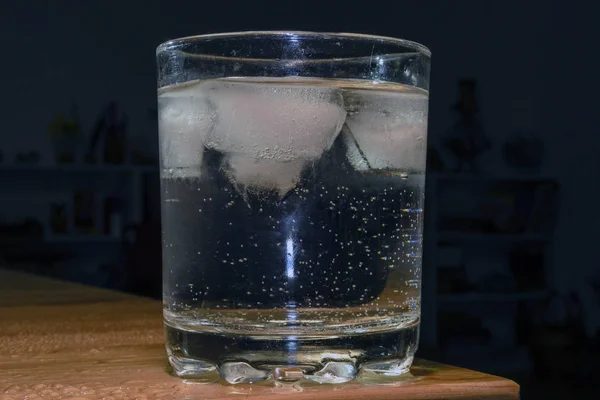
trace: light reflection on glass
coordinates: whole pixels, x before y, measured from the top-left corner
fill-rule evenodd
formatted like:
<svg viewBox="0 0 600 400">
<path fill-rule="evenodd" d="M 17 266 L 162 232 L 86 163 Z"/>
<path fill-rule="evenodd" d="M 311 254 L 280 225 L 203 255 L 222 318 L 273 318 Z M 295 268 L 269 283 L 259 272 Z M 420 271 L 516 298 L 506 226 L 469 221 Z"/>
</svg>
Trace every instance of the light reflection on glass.
<svg viewBox="0 0 600 400">
<path fill-rule="evenodd" d="M 286 241 L 286 276 L 291 279 L 294 278 L 294 271 L 295 255 L 294 242 L 292 237 L 288 237 Z"/>
</svg>

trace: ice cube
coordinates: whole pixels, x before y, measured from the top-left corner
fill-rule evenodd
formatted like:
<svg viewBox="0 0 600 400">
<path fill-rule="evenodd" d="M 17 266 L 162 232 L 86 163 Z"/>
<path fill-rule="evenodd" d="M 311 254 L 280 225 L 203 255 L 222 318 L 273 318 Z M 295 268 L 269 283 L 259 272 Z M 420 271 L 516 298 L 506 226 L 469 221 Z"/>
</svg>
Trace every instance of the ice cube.
<svg viewBox="0 0 600 400">
<path fill-rule="evenodd" d="M 426 145 L 427 117 L 427 96 L 423 94 L 415 94 L 399 92 L 363 91 L 352 94 L 360 97 L 358 111 L 346 117 L 346 124 L 348 128 L 344 130 L 344 141 L 347 147 L 347 156 L 350 163 L 358 170 L 374 169 L 419 170 L 424 169 Z"/>
<path fill-rule="evenodd" d="M 159 126 L 162 166 L 162 170 L 170 176 L 199 176 L 202 159 L 204 141 L 213 127 L 214 119 L 214 112 L 203 90 L 203 82 L 183 85 L 161 93 L 158 98 Z"/>
<path fill-rule="evenodd" d="M 371 166 L 368 160 L 362 150 L 359 146 L 357 142 L 355 137 L 349 129 L 350 128 L 342 128 L 341 134 L 345 145 L 347 150 L 346 155 L 350 163 L 355 169 L 359 171 L 363 171 L 370 170 Z"/>
<path fill-rule="evenodd" d="M 276 188 L 282 196 L 297 184 L 303 167 L 318 157 L 332 145 L 344 122 L 346 113 L 343 107 L 343 99 L 339 90 L 329 87 L 302 84 L 285 79 L 278 83 L 263 81 L 247 82 L 237 81 L 212 81 L 209 99 L 216 112 L 215 128 L 209 136 L 205 145 L 229 155 L 225 168 L 229 168 L 230 176 L 234 182 L 248 187 L 265 188 Z"/>
<path fill-rule="evenodd" d="M 254 188 L 277 190 L 282 197 L 297 185 L 302 170 L 304 166 L 308 161 L 304 158 L 300 158 L 287 161 L 280 161 L 272 159 L 258 159 L 237 153 L 234 153 L 227 156 L 226 162 L 227 166 L 226 170 L 234 183 L 245 185 L 245 189 L 251 190 Z"/>
<path fill-rule="evenodd" d="M 261 159 L 271 158 L 283 161 L 299 158 L 316 158 L 332 145 L 344 122 L 346 113 L 343 107 L 343 99 L 339 90 L 325 86 L 311 86 L 304 84 L 285 84 L 287 79 L 277 84 L 270 82 L 239 82 L 231 81 L 213 81 L 209 97 L 216 112 L 215 128 L 208 140 L 207 146 L 225 152 L 243 153 Z"/>
</svg>

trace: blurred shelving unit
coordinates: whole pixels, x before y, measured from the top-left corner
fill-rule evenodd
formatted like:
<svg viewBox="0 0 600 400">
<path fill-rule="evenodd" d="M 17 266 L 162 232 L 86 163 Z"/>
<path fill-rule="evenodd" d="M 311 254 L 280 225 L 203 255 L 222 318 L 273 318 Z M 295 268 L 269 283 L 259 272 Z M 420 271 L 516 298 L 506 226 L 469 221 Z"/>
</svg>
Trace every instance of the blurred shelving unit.
<svg viewBox="0 0 600 400">
<path fill-rule="evenodd" d="M 143 191 L 144 179 L 149 175 L 158 173 L 158 167 L 150 165 L 141 165 L 81 164 L 55 164 L 51 165 L 37 164 L 5 164 L 0 166 L 0 182 L 5 188 L 28 193 L 43 192 L 59 192 L 67 193 L 78 188 L 83 187 L 105 194 L 118 191 L 124 201 L 124 207 L 127 211 L 127 217 L 124 223 L 140 223 L 143 217 Z M 63 235 L 52 235 L 45 232 L 44 236 L 51 242 L 84 241 L 111 241 L 111 238 L 98 233 L 85 234 L 70 232 Z"/>
<path fill-rule="evenodd" d="M 425 215 L 423 297 L 421 345 L 442 356 L 442 361 L 487 372 L 521 372 L 532 367 L 524 343 L 519 343 L 516 335 L 505 334 L 503 338 L 494 338 L 504 320 L 511 326 L 516 326 L 517 310 L 523 305 L 534 306 L 547 297 L 554 279 L 552 256 L 554 225 L 558 208 L 558 185 L 556 179 L 532 174 L 482 174 L 432 173 L 427 176 Z M 471 344 L 463 338 L 469 336 L 468 321 L 483 320 L 481 331 L 486 331 L 487 339 L 474 339 Z M 519 264 L 512 261 L 517 251 L 533 251 L 541 261 Z M 529 269 L 542 270 L 543 277 L 538 284 L 531 287 L 521 284 L 523 271 L 525 276 L 531 276 Z M 516 274 L 512 287 L 493 274 L 503 269 L 507 281 Z M 468 315 L 464 321 L 454 320 L 455 315 Z M 479 276 L 480 282 L 469 282 L 472 274 Z M 462 280 L 464 284 L 452 286 L 452 282 Z M 498 321 L 494 321 L 494 312 L 499 312 Z"/>
<path fill-rule="evenodd" d="M 72 269 L 82 268 L 82 273 L 92 276 L 105 273 L 101 269 L 123 257 L 124 234 L 129 227 L 138 225 L 144 221 L 149 207 L 148 202 L 155 194 L 148 195 L 148 182 L 158 181 L 158 167 L 151 165 L 107 164 L 6 164 L 0 164 L 0 184 L 3 188 L 3 194 L 0 198 L 0 257 L 4 257 L 8 265 L 15 268 L 54 275 L 69 262 Z M 61 207 L 61 229 L 56 229 L 53 218 L 55 207 Z M 78 217 L 82 212 L 85 217 L 85 226 L 78 222 Z M 87 259 L 78 267 L 75 259 Z M 84 197 L 78 197 L 82 191 L 86 193 Z"/>
</svg>

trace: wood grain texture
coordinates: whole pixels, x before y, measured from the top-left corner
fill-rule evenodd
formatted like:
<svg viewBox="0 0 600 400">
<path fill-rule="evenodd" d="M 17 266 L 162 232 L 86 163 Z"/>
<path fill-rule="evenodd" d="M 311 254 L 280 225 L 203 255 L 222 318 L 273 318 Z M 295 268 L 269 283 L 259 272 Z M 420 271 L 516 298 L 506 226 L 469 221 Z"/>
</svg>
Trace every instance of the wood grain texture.
<svg viewBox="0 0 600 400">
<path fill-rule="evenodd" d="M 0 270 L 0 399 L 222 399 L 318 399 L 322 400 L 361 399 L 377 400 L 382 399 L 480 399 L 511 400 L 518 399 L 519 386 L 510 380 L 477 372 L 421 360 L 416 361 L 410 375 L 401 379 L 379 378 L 375 381 L 359 381 L 338 385 L 320 385 L 309 381 L 298 384 L 282 384 L 269 381 L 251 385 L 229 385 L 220 381 L 216 373 L 195 381 L 184 380 L 171 375 L 164 348 L 160 302 L 119 293 L 7 271 Z"/>
</svg>

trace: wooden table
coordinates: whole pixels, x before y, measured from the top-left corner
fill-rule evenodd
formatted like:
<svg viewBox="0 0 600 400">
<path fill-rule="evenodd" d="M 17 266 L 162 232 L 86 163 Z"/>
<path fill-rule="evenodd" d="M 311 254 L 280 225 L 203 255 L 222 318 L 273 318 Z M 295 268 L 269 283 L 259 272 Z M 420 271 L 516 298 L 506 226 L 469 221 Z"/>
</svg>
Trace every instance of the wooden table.
<svg viewBox="0 0 600 400">
<path fill-rule="evenodd" d="M 160 302 L 115 292 L 8 271 L 0 269 L 0 399 L 155 399 L 293 399 L 369 399 L 492 399 L 499 400 L 518 399 L 519 385 L 509 380 L 481 373 L 417 359 L 410 376 L 399 379 L 382 379 L 377 382 L 353 382 L 339 385 L 297 384 L 282 384 L 269 381 L 251 385 L 230 385 L 221 383 L 215 373 L 199 381 L 187 381 L 171 375 L 164 348 Z"/>
</svg>

